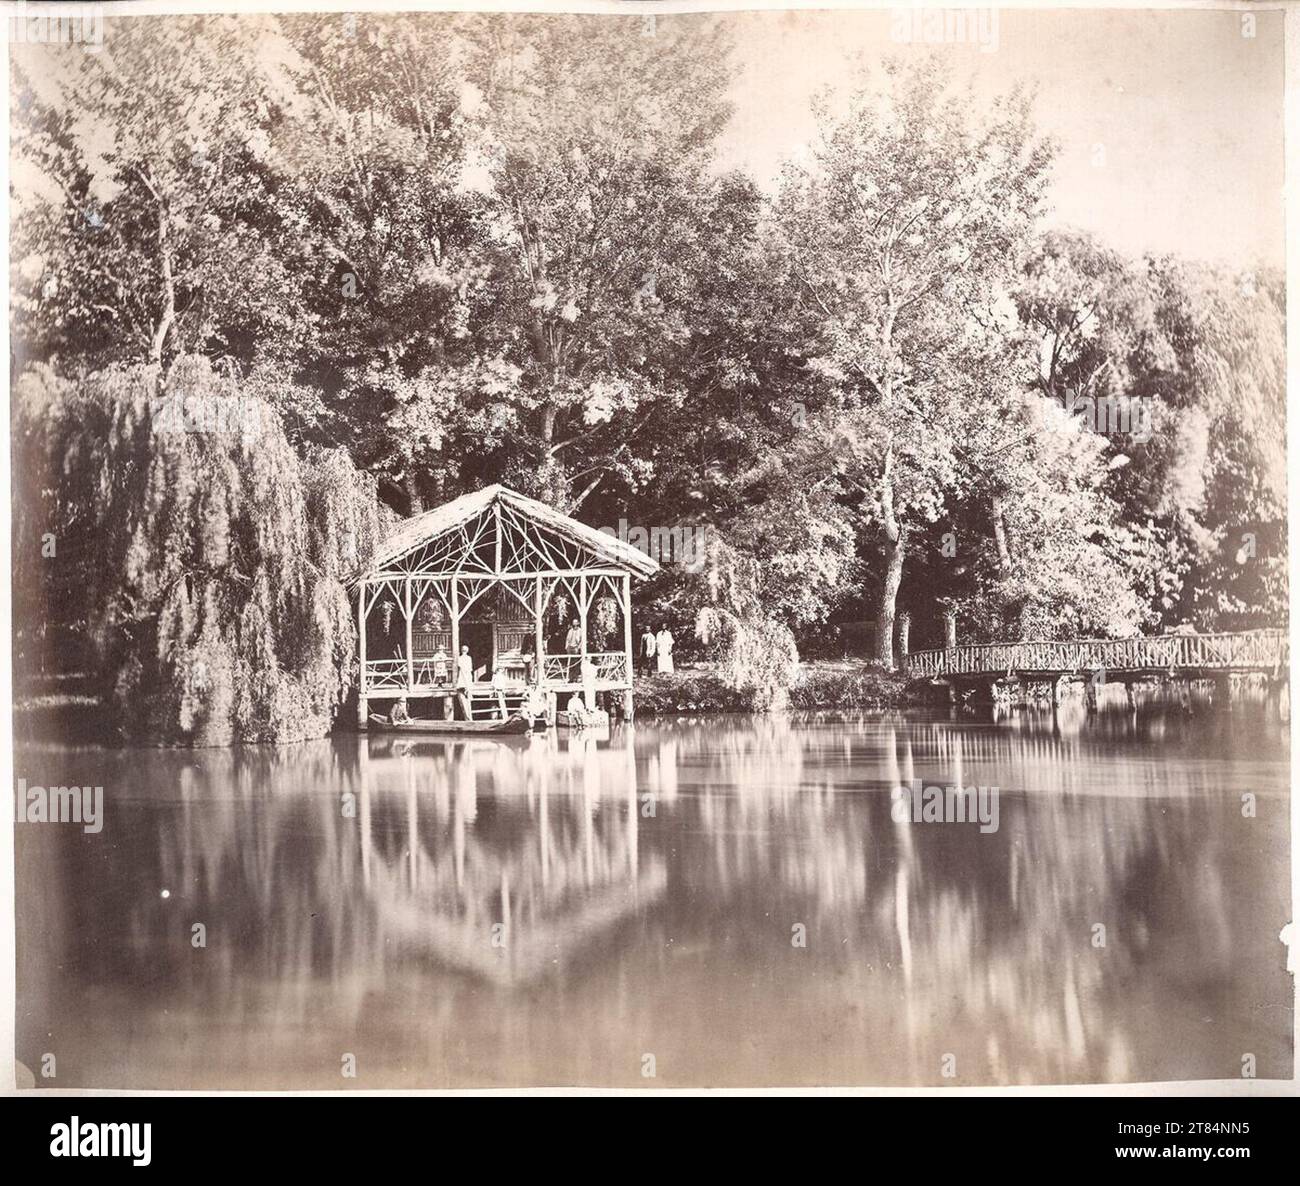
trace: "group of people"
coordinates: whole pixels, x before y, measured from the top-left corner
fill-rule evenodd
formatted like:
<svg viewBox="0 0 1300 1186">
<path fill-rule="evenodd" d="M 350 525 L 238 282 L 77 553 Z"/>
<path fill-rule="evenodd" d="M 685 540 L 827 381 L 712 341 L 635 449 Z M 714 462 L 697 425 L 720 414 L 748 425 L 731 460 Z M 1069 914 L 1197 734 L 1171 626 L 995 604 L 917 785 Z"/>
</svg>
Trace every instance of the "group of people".
<svg viewBox="0 0 1300 1186">
<path fill-rule="evenodd" d="M 661 624 L 657 632 L 647 626 L 641 637 L 638 653 L 638 673 L 648 675 L 654 672 L 661 674 L 674 672 L 673 658 L 674 638 L 666 624 Z M 574 619 L 565 636 L 565 653 L 577 657 L 583 649 L 583 632 L 579 621 Z"/>
<path fill-rule="evenodd" d="M 671 631 L 662 623 L 657 633 L 647 627 L 641 637 L 638 655 L 639 659 L 638 668 L 641 675 L 650 675 L 652 671 L 662 674 L 670 674 L 674 672 L 673 655 L 674 640 Z"/>
<path fill-rule="evenodd" d="M 461 719 L 471 720 L 469 693 L 474 681 L 474 668 L 469 646 L 463 646 L 457 659 L 454 701 L 459 707 Z M 516 681 L 512 680 L 504 663 L 497 663 L 490 686 L 495 697 L 500 718 L 506 721 L 508 714 L 506 694 L 516 688 Z M 535 682 L 529 685 L 522 710 L 531 720 L 544 716 L 546 711 L 545 697 L 539 685 Z M 411 723 L 406 697 L 400 697 L 390 712 L 389 719 L 394 726 Z"/>
<path fill-rule="evenodd" d="M 673 673 L 673 635 L 664 623 L 657 632 L 647 627 L 641 637 L 638 652 L 638 670 L 641 675 Z M 469 691 L 474 682 L 475 670 L 469 646 L 463 644 L 455 662 L 454 695 L 463 719 L 470 719 Z M 505 664 L 499 662 L 494 669 L 491 685 L 501 719 L 507 719 L 506 693 L 517 686 L 508 673 Z M 522 712 L 531 719 L 537 719 L 546 713 L 546 697 L 540 685 L 540 671 L 536 671 L 534 680 L 528 687 Z M 570 656 L 578 656 L 583 649 L 583 633 L 579 620 L 574 620 L 566 634 L 565 649 Z M 411 723 L 406 698 L 398 699 L 388 716 L 393 726 Z M 435 680 L 440 683 L 447 677 L 445 653 L 435 655 Z M 571 700 L 569 711 L 577 712 L 583 702 L 575 695 L 576 706 Z"/>
<path fill-rule="evenodd" d="M 459 707 L 462 719 L 471 719 L 469 691 L 474 682 L 475 670 L 470 648 L 463 644 L 455 662 L 454 701 Z M 506 716 L 505 693 L 508 683 L 504 664 L 498 664 L 494 673 L 492 686 L 497 695 L 498 706 L 503 720 Z M 405 697 L 400 697 L 388 715 L 392 725 L 404 725 L 412 722 Z M 447 656 L 440 650 L 434 655 L 434 671 L 435 683 L 444 683 L 447 678 Z"/>
</svg>

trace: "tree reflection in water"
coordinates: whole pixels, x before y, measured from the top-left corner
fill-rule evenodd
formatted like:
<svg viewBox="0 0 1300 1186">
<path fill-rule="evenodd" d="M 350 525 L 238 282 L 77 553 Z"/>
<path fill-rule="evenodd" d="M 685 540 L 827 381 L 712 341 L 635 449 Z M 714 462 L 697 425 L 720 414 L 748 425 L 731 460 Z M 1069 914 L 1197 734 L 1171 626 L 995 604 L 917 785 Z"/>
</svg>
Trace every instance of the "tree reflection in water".
<svg viewBox="0 0 1300 1186">
<path fill-rule="evenodd" d="M 104 784 L 108 819 L 100 836 L 46 824 L 18 828 L 19 1055 L 29 1068 L 55 1052 L 59 1086 L 347 1087 L 578 1084 L 644 1085 L 1029 1083 L 1238 1077 L 1243 1053 L 1255 1053 L 1260 1077 L 1286 1075 L 1290 1060 L 1290 987 L 1277 934 L 1286 921 L 1288 756 L 1284 729 L 1258 714 L 1189 717 L 1165 707 L 1087 718 L 1064 708 L 1057 715 L 1019 712 L 1002 722 L 829 714 L 701 719 L 615 727 L 607 739 L 549 736 L 450 743 L 347 738 L 292 747 L 178 752 L 22 747 L 15 772 L 30 782 Z M 912 781 L 1000 787 L 1000 828 L 894 822 L 888 792 Z M 358 1078 L 340 1078 L 343 1053 L 356 1054 Z M 657 1078 L 641 1079 L 642 1054 L 655 1054 Z M 1257 796 L 1256 818 L 1241 815 L 1242 793 Z M 207 947 L 191 946 L 192 924 L 205 924 Z M 955 1056 L 955 1079 L 942 1076 L 945 1055 Z"/>
</svg>

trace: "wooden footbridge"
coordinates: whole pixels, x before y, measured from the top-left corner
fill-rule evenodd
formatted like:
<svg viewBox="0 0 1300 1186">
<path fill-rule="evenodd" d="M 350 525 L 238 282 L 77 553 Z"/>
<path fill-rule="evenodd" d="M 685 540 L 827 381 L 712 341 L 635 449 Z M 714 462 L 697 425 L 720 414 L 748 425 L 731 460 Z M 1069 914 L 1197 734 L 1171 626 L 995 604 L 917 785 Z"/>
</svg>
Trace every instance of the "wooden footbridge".
<svg viewBox="0 0 1300 1186">
<path fill-rule="evenodd" d="M 1239 633 L 1177 634 L 1149 637 L 1071 641 L 1040 641 L 967 645 L 914 652 L 903 657 L 903 672 L 916 679 L 953 683 L 989 684 L 1016 679 L 1022 683 L 1095 679 L 1099 672 L 1106 679 L 1130 684 L 1144 679 L 1222 679 L 1237 675 L 1262 674 L 1275 683 L 1289 679 L 1289 634 L 1283 630 L 1259 630 Z"/>
</svg>

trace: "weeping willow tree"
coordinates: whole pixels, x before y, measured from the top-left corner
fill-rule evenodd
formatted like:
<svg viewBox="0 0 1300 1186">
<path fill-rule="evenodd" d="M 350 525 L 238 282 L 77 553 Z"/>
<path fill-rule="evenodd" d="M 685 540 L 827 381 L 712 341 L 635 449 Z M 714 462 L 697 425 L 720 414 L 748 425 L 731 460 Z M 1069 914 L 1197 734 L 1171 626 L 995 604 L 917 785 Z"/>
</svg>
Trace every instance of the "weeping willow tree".
<svg viewBox="0 0 1300 1186">
<path fill-rule="evenodd" d="M 720 676 L 728 687 L 750 694 L 755 709 L 781 709 L 788 703 L 788 694 L 799 667 L 798 649 L 792 631 L 771 610 L 771 599 L 765 595 L 762 568 L 758 560 L 715 537 L 709 541 L 706 560 L 701 572 L 692 578 L 701 596 L 695 617 L 694 633 L 706 652 L 720 662 Z"/>
<path fill-rule="evenodd" d="M 246 394 L 202 358 L 181 357 L 161 379 L 156 365 L 101 371 L 76 382 L 59 379 L 46 367 L 27 372 L 17 384 L 14 414 L 17 530 L 16 610 L 79 626 L 86 642 L 86 660 L 121 737 L 169 744 L 220 745 L 240 741 L 293 741 L 327 734 L 354 678 L 355 629 L 344 581 L 370 557 L 382 529 L 374 487 L 341 452 L 320 450 L 298 457 L 269 404 Z"/>
</svg>

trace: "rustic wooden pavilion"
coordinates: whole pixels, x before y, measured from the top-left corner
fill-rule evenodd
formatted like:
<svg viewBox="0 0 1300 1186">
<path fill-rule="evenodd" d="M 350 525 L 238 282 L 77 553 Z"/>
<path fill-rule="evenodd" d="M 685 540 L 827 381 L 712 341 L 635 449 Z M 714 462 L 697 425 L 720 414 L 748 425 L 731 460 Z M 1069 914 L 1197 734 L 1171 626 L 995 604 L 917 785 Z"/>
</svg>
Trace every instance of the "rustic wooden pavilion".
<svg viewBox="0 0 1300 1186">
<path fill-rule="evenodd" d="M 631 616 L 631 579 L 653 576 L 659 564 L 630 544 L 497 484 L 493 485 L 404 521 L 380 546 L 369 568 L 357 579 L 360 676 L 358 720 L 365 727 L 372 698 L 442 698 L 450 711 L 458 655 L 468 646 L 476 675 L 467 693 L 472 712 L 493 712 L 497 695 L 490 685 L 494 671 L 502 667 L 519 699 L 530 682 L 550 693 L 622 693 L 624 712 L 631 715 L 634 650 Z M 566 645 L 575 622 L 582 635 L 577 648 Z"/>
</svg>

